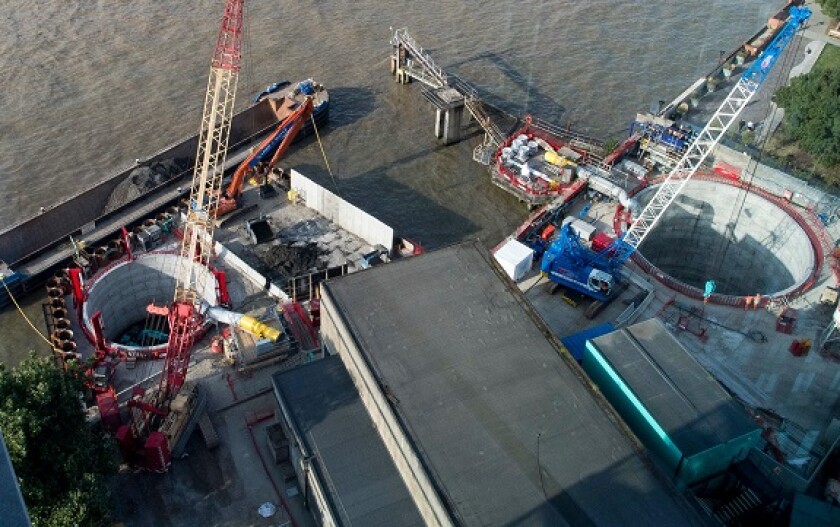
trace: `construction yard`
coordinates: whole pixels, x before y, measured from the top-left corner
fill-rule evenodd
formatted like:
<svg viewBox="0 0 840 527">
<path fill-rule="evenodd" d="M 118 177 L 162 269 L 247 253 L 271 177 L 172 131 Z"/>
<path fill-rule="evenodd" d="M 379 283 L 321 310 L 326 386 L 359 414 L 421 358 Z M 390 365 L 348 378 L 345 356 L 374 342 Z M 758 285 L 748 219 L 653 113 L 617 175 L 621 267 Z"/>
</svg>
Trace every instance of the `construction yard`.
<svg viewBox="0 0 840 527">
<path fill-rule="evenodd" d="M 304 509 L 302 496 L 288 464 L 276 464 L 269 450 L 266 429 L 277 421 L 275 397 L 270 388 L 270 375 L 275 369 L 258 370 L 249 377 L 239 375 L 227 368 L 218 368 L 218 360 L 206 359 L 190 374 L 200 378 L 201 386 L 209 390 L 208 413 L 219 436 L 219 447 L 209 450 L 198 433 L 194 433 L 182 458 L 173 461 L 171 469 L 165 474 L 125 471 L 115 476 L 110 486 L 114 499 L 116 520 L 127 526 L 251 526 L 314 525 L 311 515 Z M 278 510 L 273 516 L 264 519 L 257 511 L 266 502 L 272 503 Z M 208 375 L 202 378 L 200 370 L 208 370 Z"/>
</svg>

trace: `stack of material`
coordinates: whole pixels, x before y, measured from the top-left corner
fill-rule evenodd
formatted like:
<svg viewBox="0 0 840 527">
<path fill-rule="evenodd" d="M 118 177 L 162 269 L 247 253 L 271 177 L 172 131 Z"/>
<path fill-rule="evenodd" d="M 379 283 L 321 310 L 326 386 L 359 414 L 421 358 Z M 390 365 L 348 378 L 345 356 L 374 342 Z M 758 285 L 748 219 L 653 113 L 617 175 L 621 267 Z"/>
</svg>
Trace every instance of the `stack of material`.
<svg viewBox="0 0 840 527">
<path fill-rule="evenodd" d="M 172 178 L 189 170 L 194 160 L 186 158 L 175 158 L 155 161 L 146 166 L 139 166 L 132 171 L 127 178 L 114 188 L 102 213 L 109 212 L 143 195 Z"/>
</svg>

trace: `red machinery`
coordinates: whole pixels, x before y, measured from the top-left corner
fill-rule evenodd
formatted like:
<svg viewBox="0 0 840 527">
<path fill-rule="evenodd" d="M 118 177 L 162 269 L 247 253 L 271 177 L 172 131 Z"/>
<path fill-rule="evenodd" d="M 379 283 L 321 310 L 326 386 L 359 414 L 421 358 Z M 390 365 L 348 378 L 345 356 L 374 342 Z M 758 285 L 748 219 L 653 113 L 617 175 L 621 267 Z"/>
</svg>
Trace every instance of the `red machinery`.
<svg viewBox="0 0 840 527">
<path fill-rule="evenodd" d="M 279 124 L 275 132 L 267 137 L 239 166 L 234 173 L 231 181 L 224 193 L 220 198 L 214 216 L 219 217 L 236 210 L 238 201 L 241 196 L 243 186 L 246 179 L 255 170 L 256 160 L 263 154 L 266 149 L 272 149 L 275 142 L 280 141 L 272 157 L 264 169 L 269 171 L 285 153 L 302 127 L 313 111 L 313 102 L 311 98 L 307 98 L 305 102 L 299 106 Z"/>
<path fill-rule="evenodd" d="M 798 311 L 789 307 L 785 307 L 778 316 L 776 322 L 776 331 L 785 334 L 792 334 L 798 318 Z"/>
</svg>

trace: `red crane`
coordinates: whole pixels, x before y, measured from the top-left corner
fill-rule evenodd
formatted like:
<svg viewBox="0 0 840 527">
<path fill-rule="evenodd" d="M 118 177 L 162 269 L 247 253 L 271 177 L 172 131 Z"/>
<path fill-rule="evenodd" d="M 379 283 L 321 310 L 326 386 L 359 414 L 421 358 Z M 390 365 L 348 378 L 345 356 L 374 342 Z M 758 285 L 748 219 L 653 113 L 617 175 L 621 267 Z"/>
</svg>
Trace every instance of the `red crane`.
<svg viewBox="0 0 840 527">
<path fill-rule="evenodd" d="M 162 428 L 172 425 L 171 419 L 165 419 L 170 413 L 172 401 L 184 384 L 192 348 L 203 325 L 205 316 L 201 309 L 199 294 L 203 286 L 198 268 L 207 266 L 212 254 L 215 213 L 218 209 L 238 77 L 240 69 L 243 37 L 243 0 L 227 0 L 212 60 L 206 95 L 187 215 L 176 278 L 176 289 L 173 302 L 169 310 L 170 331 L 165 362 L 157 391 L 148 398 L 142 388 L 135 388 L 129 406 L 132 416 L 130 422 L 117 430 L 117 438 L 123 453 L 134 465 L 158 472 L 166 471 L 171 462 L 171 443 L 174 432 Z"/>
</svg>

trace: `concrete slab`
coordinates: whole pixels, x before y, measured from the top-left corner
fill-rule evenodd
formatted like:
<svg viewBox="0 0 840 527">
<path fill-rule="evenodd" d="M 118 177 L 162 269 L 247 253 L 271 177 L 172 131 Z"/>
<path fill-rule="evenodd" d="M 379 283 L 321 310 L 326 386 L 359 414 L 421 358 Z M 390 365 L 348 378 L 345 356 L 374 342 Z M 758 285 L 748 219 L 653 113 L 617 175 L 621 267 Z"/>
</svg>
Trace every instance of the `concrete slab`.
<svg viewBox="0 0 840 527">
<path fill-rule="evenodd" d="M 112 492 L 119 497 L 115 502 L 117 519 L 127 526 L 245 526 L 264 527 L 288 524 L 290 520 L 297 526 L 315 526 L 315 521 L 303 505 L 301 492 L 295 495 L 295 484 L 284 484 L 281 469 L 272 463 L 264 438 L 265 428 L 279 421 L 275 415 L 276 406 L 270 386 L 270 370 L 258 370 L 252 377 L 242 377 L 223 371 L 214 373 L 205 360 L 189 373 L 193 379 L 200 380 L 209 397 L 209 413 L 220 439 L 220 446 L 208 451 L 197 432 L 190 440 L 184 457 L 173 461 L 172 469 L 165 475 L 142 473 L 121 473 L 111 480 Z M 268 500 L 280 509 L 273 517 L 266 519 L 258 515 L 257 508 Z M 254 422 L 249 431 L 248 422 Z"/>
</svg>

